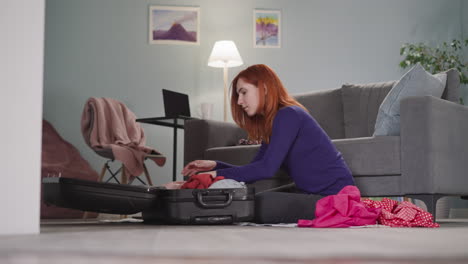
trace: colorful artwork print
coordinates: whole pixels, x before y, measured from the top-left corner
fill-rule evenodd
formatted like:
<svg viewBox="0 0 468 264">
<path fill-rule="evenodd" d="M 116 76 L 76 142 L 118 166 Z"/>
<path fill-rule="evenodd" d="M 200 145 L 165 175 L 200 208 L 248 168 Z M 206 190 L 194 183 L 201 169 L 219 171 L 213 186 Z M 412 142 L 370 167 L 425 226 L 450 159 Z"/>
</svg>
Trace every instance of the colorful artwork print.
<svg viewBox="0 0 468 264">
<path fill-rule="evenodd" d="M 195 7 L 179 7 L 157 6 L 150 6 L 150 30 L 149 35 L 151 44 L 199 44 L 199 8 Z"/>
<path fill-rule="evenodd" d="M 280 46 L 280 11 L 256 10 L 254 12 L 254 47 L 279 48 Z"/>
</svg>

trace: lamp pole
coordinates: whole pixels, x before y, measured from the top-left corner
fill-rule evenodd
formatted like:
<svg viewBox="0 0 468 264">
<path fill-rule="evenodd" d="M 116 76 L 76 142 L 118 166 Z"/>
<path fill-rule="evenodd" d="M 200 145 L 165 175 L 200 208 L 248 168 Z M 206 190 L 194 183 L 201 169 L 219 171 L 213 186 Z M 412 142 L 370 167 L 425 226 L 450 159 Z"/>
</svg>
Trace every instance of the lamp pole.
<svg viewBox="0 0 468 264">
<path fill-rule="evenodd" d="M 228 78 L 228 70 L 227 63 L 226 63 L 223 68 L 224 80 L 224 120 L 226 123 L 227 119 L 227 114 L 228 96 L 228 90 L 227 86 Z"/>
<path fill-rule="evenodd" d="M 219 68 L 223 68 L 224 82 L 224 92 L 224 121 L 227 122 L 229 100 L 228 91 L 228 67 L 236 67 L 244 64 L 236 47 L 234 42 L 229 40 L 221 40 L 215 42 L 212 51 L 208 60 L 208 66 Z"/>
</svg>

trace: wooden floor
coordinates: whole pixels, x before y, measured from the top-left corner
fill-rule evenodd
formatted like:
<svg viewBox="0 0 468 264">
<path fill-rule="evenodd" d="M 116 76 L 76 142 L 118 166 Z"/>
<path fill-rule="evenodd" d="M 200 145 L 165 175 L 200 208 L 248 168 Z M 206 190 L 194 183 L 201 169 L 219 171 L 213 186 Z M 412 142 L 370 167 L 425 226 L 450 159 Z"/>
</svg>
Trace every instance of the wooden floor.
<svg viewBox="0 0 468 264">
<path fill-rule="evenodd" d="M 468 263 L 466 258 L 455 259 L 438 259 L 426 258 L 417 259 L 411 258 L 407 259 L 393 258 L 364 258 L 360 257 L 336 258 L 312 258 L 304 259 L 272 258 L 234 257 L 227 258 L 215 257 L 194 258 L 196 257 L 166 257 L 144 256 L 119 257 L 111 256 L 57 255 L 36 255 L 18 255 L 14 257 L 0 257 L 0 261 L 7 264 L 11 263 L 58 264 L 96 263 L 97 264 L 121 264 L 134 263 L 153 264 L 157 263 L 174 264 L 186 263 L 197 264 L 233 264 L 246 263 L 269 264 L 287 263 L 296 264 L 330 264 L 334 263 L 339 264 L 464 264 Z"/>
<path fill-rule="evenodd" d="M 382 263 L 468 263 L 468 220 L 443 221 L 440 228 L 367 228 L 323 229 L 253 226 L 177 226 L 147 225 L 139 223 L 104 223 L 93 220 L 83 221 L 68 221 L 49 221 L 41 224 L 41 235 L 2 236 L 0 240 L 0 263 L 111 263 L 115 264 L 124 263 L 214 263 Z"/>
</svg>

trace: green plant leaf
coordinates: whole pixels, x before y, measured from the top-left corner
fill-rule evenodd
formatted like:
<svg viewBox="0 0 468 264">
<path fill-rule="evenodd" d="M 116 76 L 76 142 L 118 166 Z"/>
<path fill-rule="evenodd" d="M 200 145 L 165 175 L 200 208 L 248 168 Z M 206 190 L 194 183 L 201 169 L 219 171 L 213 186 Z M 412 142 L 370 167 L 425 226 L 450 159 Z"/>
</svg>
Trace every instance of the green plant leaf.
<svg viewBox="0 0 468 264">
<path fill-rule="evenodd" d="M 399 67 L 404 69 L 412 65 L 419 63 L 429 72 L 434 73 L 447 70 L 451 68 L 456 68 L 460 73 L 460 82 L 464 84 L 468 84 L 468 62 L 464 61 L 463 46 L 468 46 L 468 39 L 463 40 L 453 39 L 450 43 L 444 42 L 442 44 L 435 47 L 430 46 L 424 43 L 415 43 L 417 44 L 407 43 L 403 44 L 400 48 L 400 56 L 404 57 L 399 63 Z"/>
</svg>

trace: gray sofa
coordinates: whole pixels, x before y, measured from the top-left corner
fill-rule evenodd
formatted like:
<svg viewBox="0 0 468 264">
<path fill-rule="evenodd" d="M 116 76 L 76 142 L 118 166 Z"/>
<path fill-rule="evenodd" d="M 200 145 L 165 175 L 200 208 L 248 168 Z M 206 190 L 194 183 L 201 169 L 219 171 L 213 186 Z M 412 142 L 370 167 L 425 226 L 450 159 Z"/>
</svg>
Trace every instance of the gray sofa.
<svg viewBox="0 0 468 264">
<path fill-rule="evenodd" d="M 468 108 L 458 104 L 460 89 L 459 73 L 455 70 L 448 70 L 447 75 L 447 84 L 441 99 L 430 96 L 405 98 L 401 102 L 401 136 L 372 136 L 378 109 L 384 98 L 393 86 L 396 81 L 361 85 L 344 84 L 341 88 L 306 93 L 295 96 L 309 111 L 327 133 L 343 156 L 353 174 L 355 181 L 363 196 L 406 196 L 424 201 L 431 213 L 435 214 L 435 205 L 439 197 L 453 195 L 459 196 L 468 195 Z M 207 120 L 192 120 L 185 123 L 185 163 L 198 159 L 219 160 L 238 165 L 248 164 L 259 149 L 258 145 L 236 146 L 239 139 L 246 138 L 246 134 L 236 124 Z M 273 178 L 253 183 L 258 191 L 274 188 L 292 182 L 284 172 L 279 171 Z"/>
</svg>

